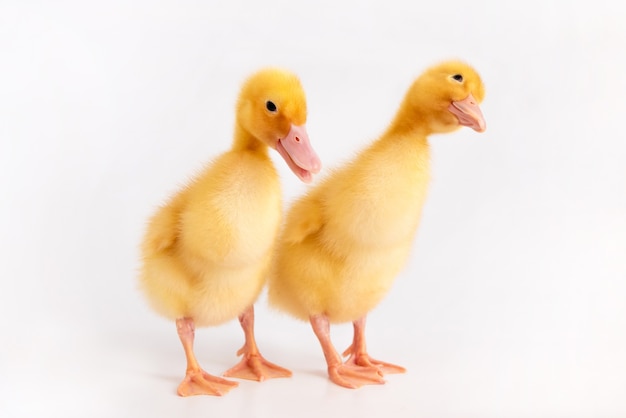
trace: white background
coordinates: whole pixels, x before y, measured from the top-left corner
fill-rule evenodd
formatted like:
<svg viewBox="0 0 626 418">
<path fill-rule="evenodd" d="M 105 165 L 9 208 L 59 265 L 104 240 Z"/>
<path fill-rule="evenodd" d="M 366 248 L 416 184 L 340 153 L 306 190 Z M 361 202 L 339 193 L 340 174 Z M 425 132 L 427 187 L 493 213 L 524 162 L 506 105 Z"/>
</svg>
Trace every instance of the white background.
<svg viewBox="0 0 626 418">
<path fill-rule="evenodd" d="M 0 4 L 0 415 L 4 417 L 171 417 L 175 416 L 316 417 L 322 416 L 465 417 L 626 417 L 626 149 L 623 126 L 626 89 L 626 15 L 615 1 L 335 1 L 176 1 L 36 2 L 4 0 Z M 264 295 L 257 305 L 257 339 L 265 357 L 293 370 L 294 378 L 258 383 L 244 381 L 225 397 L 178 398 L 174 393 L 186 366 L 174 325 L 151 312 L 136 289 L 137 249 L 146 219 L 158 204 L 207 161 L 230 146 L 234 102 L 242 79 L 265 64 L 284 66 L 299 74 L 309 97 L 309 135 L 326 168 L 338 165 L 378 135 L 390 121 L 408 85 L 423 69 L 445 58 L 462 58 L 478 68 L 488 88 L 482 108 L 489 127 L 483 135 L 468 129 L 432 138 L 433 182 L 411 260 L 384 302 L 371 313 L 367 333 L 372 356 L 407 366 L 406 375 L 390 375 L 386 385 L 347 390 L 328 382 L 322 353 L 309 326 L 268 309 Z M 233 365 L 243 336 L 236 320 L 220 327 L 197 330 L 196 351 L 204 369 L 217 375 Z M 306 189 L 277 157 L 287 204 Z M 332 328 L 337 349 L 346 348 L 352 335 L 348 323 Z"/>
</svg>

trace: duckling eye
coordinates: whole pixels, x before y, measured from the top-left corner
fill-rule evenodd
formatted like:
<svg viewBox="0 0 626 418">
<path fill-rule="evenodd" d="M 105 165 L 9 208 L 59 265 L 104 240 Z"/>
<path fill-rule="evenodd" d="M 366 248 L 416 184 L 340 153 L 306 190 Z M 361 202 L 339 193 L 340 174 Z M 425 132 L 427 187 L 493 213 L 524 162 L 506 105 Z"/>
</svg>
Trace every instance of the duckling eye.
<svg viewBox="0 0 626 418">
<path fill-rule="evenodd" d="M 463 80 L 463 76 L 461 74 L 457 74 L 452 76 L 453 79 L 459 82 L 462 82 Z"/>
<path fill-rule="evenodd" d="M 277 108 L 277 106 L 271 101 L 267 101 L 266 103 L 266 107 L 268 111 L 272 112 L 276 112 Z"/>
</svg>

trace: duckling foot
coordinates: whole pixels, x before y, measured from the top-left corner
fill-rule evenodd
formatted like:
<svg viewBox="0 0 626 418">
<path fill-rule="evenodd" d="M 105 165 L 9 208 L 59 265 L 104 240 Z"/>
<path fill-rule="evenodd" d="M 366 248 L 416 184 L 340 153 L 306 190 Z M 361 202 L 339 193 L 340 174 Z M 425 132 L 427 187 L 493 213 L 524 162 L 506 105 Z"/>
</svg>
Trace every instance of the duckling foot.
<svg viewBox="0 0 626 418">
<path fill-rule="evenodd" d="M 178 387 L 177 392 L 179 396 L 208 395 L 221 396 L 225 394 L 233 388 L 238 386 L 238 383 L 208 374 L 200 367 L 193 351 L 193 343 L 195 335 L 195 325 L 192 318 L 185 317 L 176 320 L 177 331 L 185 352 L 187 363 L 186 376 Z"/>
<path fill-rule="evenodd" d="M 334 383 L 340 386 L 352 389 L 356 389 L 365 385 L 380 384 L 384 384 L 385 382 L 378 369 L 374 367 L 363 367 L 353 364 L 343 363 L 345 364 L 333 365 L 328 367 L 329 379 Z"/>
<path fill-rule="evenodd" d="M 244 332 L 245 340 L 244 346 L 237 352 L 238 356 L 243 355 L 242 360 L 235 366 L 224 373 L 225 376 L 257 381 L 261 382 L 270 378 L 289 377 L 293 374 L 290 371 L 266 360 L 260 353 L 257 347 L 254 335 L 254 309 L 251 305 L 239 318 L 240 323 Z"/>
<path fill-rule="evenodd" d="M 257 381 L 261 382 L 272 378 L 289 377 L 293 374 L 288 370 L 268 361 L 257 352 L 253 353 L 248 352 L 247 348 L 245 346 L 237 352 L 238 355 L 244 355 L 243 359 L 235 366 L 224 373 L 225 376 Z"/>
<path fill-rule="evenodd" d="M 348 388 L 355 389 L 367 384 L 384 384 L 385 382 L 379 369 L 374 366 L 362 366 L 352 362 L 343 363 L 341 357 L 334 347 L 330 339 L 330 322 L 326 315 L 321 314 L 311 316 L 310 321 L 313 329 L 321 344 L 328 367 L 328 371 L 329 379 L 334 383 L 340 386 Z"/>
<path fill-rule="evenodd" d="M 183 380 L 178 387 L 177 392 L 179 396 L 206 395 L 222 396 L 232 389 L 238 386 L 237 382 L 230 381 L 219 377 L 213 376 L 200 369 L 196 370 L 189 370 Z"/>
<path fill-rule="evenodd" d="M 342 355 L 345 357 L 349 355 L 350 356 L 345 363 L 346 364 L 368 368 L 374 368 L 380 371 L 381 374 L 391 374 L 404 373 L 407 371 L 404 367 L 385 362 L 371 358 L 367 353 L 359 353 L 350 346 Z"/>
<path fill-rule="evenodd" d="M 353 343 L 342 353 L 343 357 L 350 356 L 346 362 L 348 364 L 370 368 L 376 368 L 383 374 L 405 373 L 406 369 L 400 366 L 373 359 L 367 353 L 365 338 L 366 317 L 365 316 L 353 322 L 354 334 Z"/>
</svg>

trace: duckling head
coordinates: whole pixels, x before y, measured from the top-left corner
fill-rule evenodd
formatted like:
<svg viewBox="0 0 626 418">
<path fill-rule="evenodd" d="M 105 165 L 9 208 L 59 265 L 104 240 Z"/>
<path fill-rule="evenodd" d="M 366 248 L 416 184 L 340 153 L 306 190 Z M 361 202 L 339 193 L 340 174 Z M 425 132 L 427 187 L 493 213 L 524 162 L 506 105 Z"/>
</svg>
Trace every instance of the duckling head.
<svg viewBox="0 0 626 418">
<path fill-rule="evenodd" d="M 485 88 L 477 71 L 467 64 L 459 61 L 447 61 L 426 70 L 413 84 L 406 97 L 406 103 L 414 112 L 418 112 L 423 122 L 427 125 L 427 129 L 434 133 L 442 133 L 454 131 L 462 126 L 467 126 L 478 132 L 483 132 L 486 128 L 486 123 L 479 106 L 485 96 Z"/>
<path fill-rule="evenodd" d="M 259 71 L 248 78 L 241 90 L 237 104 L 237 123 L 255 138 L 271 148 L 278 151 L 292 171 L 304 182 L 311 182 L 313 175 L 321 171 L 321 162 L 311 146 L 305 127 L 307 112 L 305 93 L 297 76 L 290 72 L 275 68 L 268 68 Z"/>
</svg>

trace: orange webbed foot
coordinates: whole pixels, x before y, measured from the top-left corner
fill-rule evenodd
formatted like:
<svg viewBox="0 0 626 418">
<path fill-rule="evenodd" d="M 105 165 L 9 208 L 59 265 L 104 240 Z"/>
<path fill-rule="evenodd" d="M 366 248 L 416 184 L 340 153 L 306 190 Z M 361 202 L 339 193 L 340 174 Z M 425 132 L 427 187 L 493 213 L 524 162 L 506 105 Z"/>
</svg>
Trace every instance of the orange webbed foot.
<svg viewBox="0 0 626 418">
<path fill-rule="evenodd" d="M 238 350 L 237 355 L 239 356 L 243 355 L 242 360 L 236 365 L 224 373 L 224 376 L 233 377 L 261 382 L 267 379 L 285 377 L 289 377 L 293 374 L 288 370 L 266 360 L 260 353 L 257 347 L 254 337 L 254 307 L 250 306 L 240 315 L 239 320 L 245 335 L 245 342 L 242 348 Z"/>
<path fill-rule="evenodd" d="M 242 360 L 236 365 L 224 373 L 224 376 L 244 379 L 262 382 L 268 379 L 286 377 L 291 377 L 293 372 L 268 361 L 259 352 L 251 353 L 247 351 L 245 346 L 238 351 L 237 355 L 243 355 Z"/>
<path fill-rule="evenodd" d="M 375 384 L 385 384 L 382 373 L 378 366 L 371 364 L 360 364 L 350 359 L 344 363 L 341 357 L 332 344 L 330 337 L 330 322 L 327 316 L 323 314 L 309 316 L 313 330 L 320 342 L 328 367 L 328 374 L 331 381 L 336 384 L 343 387 L 355 389 L 364 385 Z M 353 344 L 345 353 L 354 353 L 353 346 L 364 347 L 364 340 L 361 335 L 364 324 L 364 319 L 355 322 L 355 334 L 357 342 L 362 342 L 362 344 Z M 364 348 L 358 351 L 366 353 Z"/>
<path fill-rule="evenodd" d="M 343 387 L 354 389 L 359 388 L 365 385 L 382 384 L 386 382 L 377 368 L 373 367 L 363 367 L 358 365 L 347 363 L 334 366 L 329 366 L 328 371 L 329 377 L 332 382 Z"/>
<path fill-rule="evenodd" d="M 221 396 L 227 393 L 232 389 L 238 386 L 237 382 L 230 381 L 226 379 L 208 374 L 204 370 L 201 369 L 197 370 L 189 370 L 183 380 L 178 387 L 177 392 L 180 396 L 206 395 Z"/>
<path fill-rule="evenodd" d="M 405 373 L 406 369 L 401 366 L 385 362 L 371 358 L 367 353 L 357 353 L 351 345 L 342 355 L 345 357 L 349 355 L 351 357 L 344 363 L 367 368 L 375 368 L 380 371 L 381 375 L 388 374 L 394 374 Z"/>
</svg>

